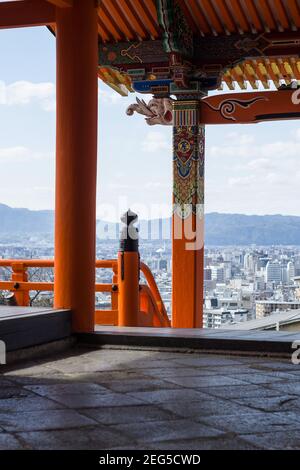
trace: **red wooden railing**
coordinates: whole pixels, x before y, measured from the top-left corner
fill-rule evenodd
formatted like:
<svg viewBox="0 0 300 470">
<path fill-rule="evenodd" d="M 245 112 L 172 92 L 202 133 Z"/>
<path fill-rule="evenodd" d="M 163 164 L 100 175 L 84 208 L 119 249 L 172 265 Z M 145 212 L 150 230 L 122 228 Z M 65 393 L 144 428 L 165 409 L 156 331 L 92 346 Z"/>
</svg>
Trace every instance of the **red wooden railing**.
<svg viewBox="0 0 300 470">
<path fill-rule="evenodd" d="M 6 260 L 0 259 L 0 267 L 11 268 L 11 280 L 0 281 L 0 291 L 9 291 L 14 293 L 16 305 L 21 306 L 30 306 L 30 291 L 49 292 L 54 291 L 54 282 L 31 282 L 28 278 L 28 269 L 33 268 L 54 268 L 54 260 Z M 151 270 L 144 263 L 140 263 L 140 271 L 143 273 L 146 280 L 146 284 L 140 284 L 139 290 L 140 308 L 138 322 L 138 326 L 170 327 L 170 322 L 166 310 L 159 291 Z M 103 292 L 111 294 L 111 310 L 95 310 L 95 325 L 119 325 L 119 318 L 118 306 L 119 300 L 118 277 L 118 260 L 96 260 L 96 269 L 112 269 L 112 283 L 95 283 L 95 292 Z"/>
</svg>

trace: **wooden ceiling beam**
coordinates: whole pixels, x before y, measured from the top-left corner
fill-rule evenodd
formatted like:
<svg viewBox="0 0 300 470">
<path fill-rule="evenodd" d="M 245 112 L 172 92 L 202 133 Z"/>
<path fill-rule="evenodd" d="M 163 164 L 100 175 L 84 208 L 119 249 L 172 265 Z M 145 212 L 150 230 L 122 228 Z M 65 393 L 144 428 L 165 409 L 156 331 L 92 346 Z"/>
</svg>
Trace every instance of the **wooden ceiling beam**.
<svg viewBox="0 0 300 470">
<path fill-rule="evenodd" d="M 7 29 L 12 28 L 27 27 L 49 25 L 55 22 L 55 7 L 49 3 L 38 0 L 26 0 L 22 1 L 9 1 L 0 3 L 0 29 Z"/>
<path fill-rule="evenodd" d="M 236 24 L 235 23 L 230 11 L 228 8 L 227 4 L 222 0 L 213 0 L 213 4 L 216 10 L 218 10 L 223 23 L 224 29 L 228 30 L 230 34 L 237 33 L 238 33 L 238 29 Z"/>
<path fill-rule="evenodd" d="M 244 10 L 245 10 L 247 14 L 248 20 L 251 24 L 251 29 L 254 34 L 265 30 L 264 26 L 261 21 L 258 15 L 255 4 L 254 5 L 253 0 L 244 0 L 243 4 L 244 6 Z"/>
<path fill-rule="evenodd" d="M 201 123 L 207 125 L 230 124 L 246 124 L 279 120 L 300 119 L 299 106 L 293 102 L 292 97 L 295 89 L 286 89 L 288 90 L 226 94 L 220 94 L 204 98 L 201 102 Z"/>
<path fill-rule="evenodd" d="M 159 27 L 153 19 L 152 16 L 150 17 L 147 10 L 146 3 L 147 2 L 143 2 L 140 0 L 128 0 L 131 5 L 132 11 L 135 12 L 136 16 L 138 16 L 144 25 L 149 34 L 151 38 L 152 39 L 156 39 L 159 35 Z"/>
<path fill-rule="evenodd" d="M 145 40 L 148 36 L 147 29 L 146 31 L 145 27 L 138 17 L 138 16 L 134 14 L 134 12 L 131 7 L 131 6 L 128 2 L 128 0 L 118 0 L 118 2 L 119 6 L 127 20 L 130 25 L 135 32 L 139 40 Z"/>
<path fill-rule="evenodd" d="M 265 31 L 269 32 L 278 30 L 273 14 L 267 2 L 268 1 L 261 2 L 261 0 L 255 0 L 255 4 L 257 9 L 259 13 L 265 28 Z"/>
</svg>

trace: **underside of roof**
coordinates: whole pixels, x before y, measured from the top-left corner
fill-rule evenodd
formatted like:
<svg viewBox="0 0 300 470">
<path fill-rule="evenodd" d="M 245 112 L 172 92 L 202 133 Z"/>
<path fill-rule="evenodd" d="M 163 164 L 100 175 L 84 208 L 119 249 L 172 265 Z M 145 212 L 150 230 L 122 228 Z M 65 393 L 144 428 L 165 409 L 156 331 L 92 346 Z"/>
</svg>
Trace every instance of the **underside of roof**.
<svg viewBox="0 0 300 470">
<path fill-rule="evenodd" d="M 158 22 L 156 4 L 156 0 L 102 0 L 100 4 L 99 11 L 98 29 L 100 37 L 103 42 L 136 41 L 155 39 L 159 38 L 161 35 L 160 27 Z"/>
<path fill-rule="evenodd" d="M 180 0 L 179 3 L 187 18 L 194 34 L 204 37 L 251 33 L 255 34 L 260 33 L 299 31 L 300 27 L 300 2 L 296 0 Z M 157 16 L 156 0 L 102 0 L 99 9 L 99 34 L 103 42 L 156 39 L 162 35 Z"/>
<path fill-rule="evenodd" d="M 223 35 L 252 33 L 296 31 L 300 28 L 300 13 L 299 2 L 296 0 L 183 0 L 186 12 L 195 32 L 197 32 L 203 36 L 210 35 Z"/>
<path fill-rule="evenodd" d="M 256 59 L 250 59 L 242 62 L 234 67 L 227 70 L 222 77 L 222 82 L 219 88 L 221 90 L 226 86 L 231 90 L 239 89 L 244 90 L 250 89 L 257 90 L 262 86 L 264 89 L 269 90 L 273 87 L 279 88 L 284 85 L 288 86 L 295 80 L 300 81 L 300 59 L 297 57 L 271 58 L 262 58 Z M 109 85 L 119 93 L 124 96 L 127 94 L 123 87 L 124 87 L 130 92 L 134 92 L 130 78 L 114 69 L 100 66 L 98 73 L 100 79 Z M 119 85 L 123 85 L 122 89 Z"/>
<path fill-rule="evenodd" d="M 169 12 L 175 3 L 179 8 L 186 21 L 188 26 L 199 46 L 207 47 L 207 41 L 211 40 L 212 47 L 216 50 L 221 46 L 213 41 L 224 41 L 224 49 L 228 40 L 228 48 L 232 47 L 232 37 L 246 41 L 269 41 L 268 35 L 276 35 L 275 39 L 280 48 L 267 55 L 264 48 L 253 56 L 253 50 L 249 46 L 249 51 L 239 60 L 234 60 L 225 67 L 223 63 L 222 77 L 218 87 L 222 88 L 225 84 L 232 90 L 238 85 L 240 89 L 258 89 L 261 83 L 266 90 L 273 85 L 278 88 L 283 84 L 288 85 L 294 80 L 300 80 L 300 0 L 164 0 L 101 0 L 99 8 L 99 15 L 98 26 L 100 43 L 108 48 L 119 43 L 139 44 L 141 42 L 164 41 L 166 34 L 159 17 L 159 8 L 163 3 Z M 99 61 L 99 77 L 122 94 L 126 93 L 125 89 L 132 91 L 132 78 L 122 68 L 111 66 Z"/>
<path fill-rule="evenodd" d="M 293 80 L 300 80 L 300 60 L 298 57 L 270 58 L 266 59 L 262 57 L 258 59 L 251 59 L 244 61 L 236 66 L 227 70 L 223 76 L 223 82 L 227 85 L 229 89 L 234 90 L 238 83 L 239 88 L 243 90 L 250 86 L 252 89 L 257 90 L 261 84 L 266 89 L 270 89 L 272 83 L 277 88 L 283 85 L 290 85 Z"/>
</svg>

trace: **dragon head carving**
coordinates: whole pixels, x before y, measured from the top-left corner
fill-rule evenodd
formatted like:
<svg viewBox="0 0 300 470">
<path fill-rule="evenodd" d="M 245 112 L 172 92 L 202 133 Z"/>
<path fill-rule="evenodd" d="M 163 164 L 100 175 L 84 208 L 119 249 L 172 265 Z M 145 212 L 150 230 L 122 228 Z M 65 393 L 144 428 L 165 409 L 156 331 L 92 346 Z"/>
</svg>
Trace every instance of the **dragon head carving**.
<svg viewBox="0 0 300 470">
<path fill-rule="evenodd" d="M 173 117 L 172 100 L 169 98 L 153 98 L 148 104 L 143 100 L 136 98 L 137 103 L 131 105 L 127 108 L 126 115 L 131 116 L 136 112 L 142 115 L 146 116 L 146 120 L 147 124 L 151 126 L 160 124 L 161 125 L 173 125 Z"/>
</svg>

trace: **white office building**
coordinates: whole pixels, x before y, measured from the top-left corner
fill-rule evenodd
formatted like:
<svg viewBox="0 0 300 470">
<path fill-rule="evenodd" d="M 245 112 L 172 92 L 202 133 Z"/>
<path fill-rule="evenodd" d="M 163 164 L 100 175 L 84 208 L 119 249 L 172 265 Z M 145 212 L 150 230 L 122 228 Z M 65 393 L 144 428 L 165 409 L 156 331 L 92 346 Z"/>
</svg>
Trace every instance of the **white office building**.
<svg viewBox="0 0 300 470">
<path fill-rule="evenodd" d="M 279 284 L 282 280 L 282 268 L 279 262 L 278 261 L 274 261 L 274 262 L 269 261 L 267 264 L 266 269 L 266 282 L 272 282 L 277 283 Z"/>
<path fill-rule="evenodd" d="M 294 263 L 290 261 L 287 265 L 287 279 L 289 284 L 292 284 L 295 277 L 295 267 Z"/>
<path fill-rule="evenodd" d="M 216 266 L 211 266 L 211 274 L 212 280 L 214 280 L 218 283 L 224 283 L 226 278 L 225 274 L 225 270 L 224 267 Z"/>
</svg>

